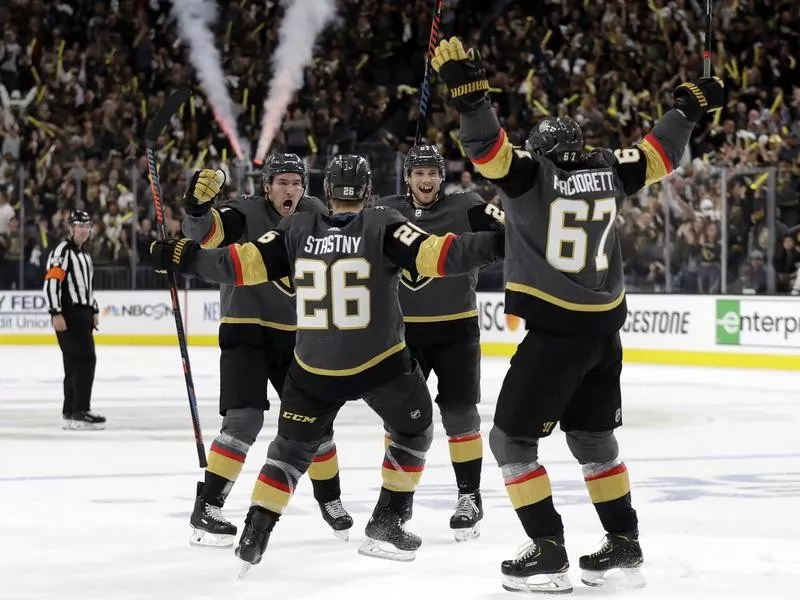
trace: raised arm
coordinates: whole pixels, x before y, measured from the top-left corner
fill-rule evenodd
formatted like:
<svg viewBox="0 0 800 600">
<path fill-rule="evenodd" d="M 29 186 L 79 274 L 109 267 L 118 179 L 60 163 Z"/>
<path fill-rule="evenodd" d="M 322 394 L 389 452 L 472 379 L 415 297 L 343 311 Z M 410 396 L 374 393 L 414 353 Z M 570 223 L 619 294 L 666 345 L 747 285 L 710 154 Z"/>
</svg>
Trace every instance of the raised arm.
<svg viewBox="0 0 800 600">
<path fill-rule="evenodd" d="M 679 162 L 684 152 L 695 124 L 708 112 L 718 109 L 723 105 L 723 83 L 717 78 L 702 78 L 695 81 L 681 84 L 675 91 L 675 104 L 655 125 L 652 131 L 639 143 L 629 148 L 615 151 L 616 161 L 615 169 L 623 183 L 625 192 L 630 196 L 643 187 L 661 180 L 674 170 L 674 165 Z"/>
<path fill-rule="evenodd" d="M 225 180 L 224 172 L 220 170 L 203 169 L 195 172 L 189 187 L 184 195 L 184 201 L 187 215 L 182 224 L 182 231 L 189 238 L 200 243 L 202 248 L 215 248 L 231 244 L 239 240 L 244 232 L 245 222 L 245 217 L 241 212 L 230 206 L 223 207 L 218 210 L 211 206 L 213 199 L 218 195 Z"/>
<path fill-rule="evenodd" d="M 476 169 L 503 190 L 509 198 L 519 197 L 532 187 L 538 170 L 538 160 L 526 151 L 513 148 L 505 131 L 501 126 L 493 110 L 487 93 L 489 86 L 479 53 L 473 49 L 466 51 L 458 37 L 443 41 L 437 46 L 431 64 L 448 87 L 450 94 L 449 104 L 460 114 L 460 141 Z"/>
</svg>

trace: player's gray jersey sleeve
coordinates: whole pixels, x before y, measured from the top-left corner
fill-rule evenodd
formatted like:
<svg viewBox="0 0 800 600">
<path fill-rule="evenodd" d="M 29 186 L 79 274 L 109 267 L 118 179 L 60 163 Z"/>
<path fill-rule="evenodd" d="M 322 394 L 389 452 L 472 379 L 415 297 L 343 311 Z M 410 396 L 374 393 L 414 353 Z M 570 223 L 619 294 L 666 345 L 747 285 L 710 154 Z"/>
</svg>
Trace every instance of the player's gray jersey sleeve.
<svg viewBox="0 0 800 600">
<path fill-rule="evenodd" d="M 272 230 L 260 237 L 258 241 L 241 244 L 231 244 L 224 248 L 198 250 L 188 272 L 207 282 L 243 286 L 256 285 L 291 275 L 291 270 L 285 242 L 286 231 Z"/>
<path fill-rule="evenodd" d="M 656 124 L 651 132 L 645 136 L 643 140 L 630 148 L 614 150 L 611 161 L 621 181 L 626 195 L 632 195 L 645 186 L 659 181 L 671 173 L 680 160 L 688 143 L 694 124 L 685 117 L 681 111 L 672 108 Z M 612 151 L 606 151 L 610 156 Z"/>
<path fill-rule="evenodd" d="M 436 235 L 432 235 L 410 222 L 394 209 L 386 209 L 388 219 L 384 241 L 384 252 L 393 262 L 409 271 L 413 276 L 420 275 L 427 277 L 442 277 L 467 273 L 476 268 L 502 258 L 504 238 L 502 232 L 488 232 Z"/>
<path fill-rule="evenodd" d="M 221 205 L 219 209 L 211 207 L 205 214 L 198 216 L 187 215 L 182 224 L 182 231 L 188 237 L 199 242 L 204 249 L 211 249 L 225 246 L 240 240 L 245 230 L 246 223 L 246 212 L 241 208 L 244 198 L 240 196 Z"/>
</svg>

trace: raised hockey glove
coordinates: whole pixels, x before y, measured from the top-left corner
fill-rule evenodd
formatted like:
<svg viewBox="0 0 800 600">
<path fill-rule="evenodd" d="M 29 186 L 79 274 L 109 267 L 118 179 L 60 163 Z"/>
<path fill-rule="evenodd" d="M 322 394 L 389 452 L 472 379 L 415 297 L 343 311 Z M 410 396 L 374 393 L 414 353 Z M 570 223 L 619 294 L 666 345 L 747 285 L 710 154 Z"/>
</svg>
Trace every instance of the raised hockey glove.
<svg viewBox="0 0 800 600">
<path fill-rule="evenodd" d="M 724 85 L 721 79 L 717 77 L 700 78 L 690 82 L 684 82 L 674 90 L 675 99 L 674 108 L 680 109 L 689 120 L 696 123 L 700 120 L 705 113 L 720 109 L 724 104 Z"/>
<path fill-rule="evenodd" d="M 213 200 L 219 193 L 226 180 L 225 173 L 221 170 L 204 169 L 195 172 L 189 186 L 184 195 L 184 200 L 186 211 L 193 216 L 200 216 L 206 213 L 210 207 Z"/>
<path fill-rule="evenodd" d="M 460 39 L 453 37 L 448 40 L 442 40 L 435 49 L 431 64 L 447 87 L 450 93 L 449 104 L 460 113 L 475 110 L 483 99 L 487 97 L 489 85 L 484 67 L 479 53 L 472 48 L 466 52 Z"/>
<path fill-rule="evenodd" d="M 150 247 L 153 269 L 157 272 L 163 273 L 170 272 L 175 272 L 180 273 L 188 269 L 192 263 L 195 253 L 200 247 L 199 243 L 187 238 L 183 238 L 178 240 L 171 239 L 154 241 Z"/>
</svg>

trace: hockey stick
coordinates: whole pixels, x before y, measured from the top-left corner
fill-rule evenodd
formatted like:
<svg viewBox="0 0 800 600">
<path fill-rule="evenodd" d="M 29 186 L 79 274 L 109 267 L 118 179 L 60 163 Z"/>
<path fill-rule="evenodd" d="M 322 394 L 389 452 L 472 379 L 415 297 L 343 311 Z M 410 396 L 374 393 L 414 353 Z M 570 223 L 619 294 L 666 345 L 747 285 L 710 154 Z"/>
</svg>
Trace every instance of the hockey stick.
<svg viewBox="0 0 800 600">
<path fill-rule="evenodd" d="M 156 113 L 149 123 L 145 134 L 146 150 L 151 189 L 156 216 L 159 239 L 163 240 L 167 239 L 167 232 L 164 217 L 160 186 L 155 154 L 155 146 L 160 133 L 168 123 L 170 119 L 190 96 L 190 91 L 184 88 L 177 91 L 167 98 L 163 105 Z M 199 463 L 200 468 L 207 468 L 206 455 L 199 420 L 198 411 L 186 339 L 178 295 L 178 284 L 177 275 L 173 272 L 169 272 L 169 286 L 178 339 L 183 365 L 186 386 Z"/>
<path fill-rule="evenodd" d="M 435 0 L 434 10 L 431 27 L 428 50 L 426 55 L 425 62 L 424 76 L 420 94 L 419 116 L 417 121 L 414 141 L 414 145 L 419 145 L 422 135 L 422 129 L 424 124 L 427 120 L 427 115 L 431 91 L 430 83 L 431 75 L 431 67 L 430 62 L 439 40 L 439 30 L 442 12 L 443 0 Z"/>
<path fill-rule="evenodd" d="M 713 11 L 712 4 L 713 0 L 706 0 L 706 23 L 705 40 L 703 56 L 703 77 L 706 78 L 711 77 L 712 37 L 712 29 Z"/>
</svg>

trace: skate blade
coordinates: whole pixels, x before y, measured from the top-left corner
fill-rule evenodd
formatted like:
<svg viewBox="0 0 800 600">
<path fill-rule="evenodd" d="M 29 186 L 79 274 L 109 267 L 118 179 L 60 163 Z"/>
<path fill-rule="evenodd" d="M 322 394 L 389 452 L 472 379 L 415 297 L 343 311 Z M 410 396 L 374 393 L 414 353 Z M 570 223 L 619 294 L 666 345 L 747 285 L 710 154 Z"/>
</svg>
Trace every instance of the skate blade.
<svg viewBox="0 0 800 600">
<path fill-rule="evenodd" d="M 415 560 L 415 551 L 408 551 L 399 549 L 390 543 L 369 538 L 367 538 L 358 549 L 358 553 L 365 556 L 401 562 L 410 562 Z"/>
<path fill-rule="evenodd" d="M 591 587 L 612 589 L 623 588 L 641 588 L 645 587 L 645 580 L 638 567 L 631 567 L 629 568 L 615 568 L 602 571 L 598 571 L 582 570 L 581 577 L 581 581 L 586 585 Z"/>
<path fill-rule="evenodd" d="M 97 423 L 93 424 L 80 421 L 72 421 L 65 423 L 62 427 L 62 429 L 67 430 L 101 430 L 105 429 L 106 425 L 105 423 Z"/>
<path fill-rule="evenodd" d="M 193 528 L 191 537 L 189 542 L 191 546 L 224 549 L 232 547 L 234 542 L 234 535 L 219 534 L 215 534 L 205 531 L 199 529 Z"/>
<path fill-rule="evenodd" d="M 346 529 L 344 530 L 333 530 L 335 537 L 345 542 L 349 542 L 349 535 L 350 529 Z"/>
<path fill-rule="evenodd" d="M 241 565 L 240 570 L 238 574 L 237 579 L 241 579 L 244 578 L 253 566 L 252 564 L 245 561 L 241 561 Z"/>
<path fill-rule="evenodd" d="M 452 531 L 456 542 L 463 542 L 478 538 L 480 535 L 480 523 L 476 523 L 473 527 L 469 528 L 457 529 L 453 529 Z"/>
<path fill-rule="evenodd" d="M 502 587 L 508 591 L 517 591 L 537 593 L 560 594 L 564 594 L 573 592 L 573 586 L 566 572 L 562 573 L 556 573 L 540 574 L 527 577 L 517 577 L 506 575 L 503 576 Z"/>
</svg>

